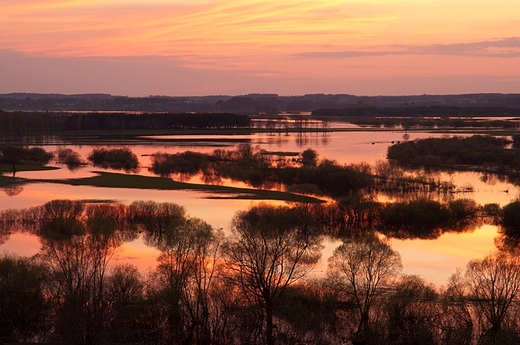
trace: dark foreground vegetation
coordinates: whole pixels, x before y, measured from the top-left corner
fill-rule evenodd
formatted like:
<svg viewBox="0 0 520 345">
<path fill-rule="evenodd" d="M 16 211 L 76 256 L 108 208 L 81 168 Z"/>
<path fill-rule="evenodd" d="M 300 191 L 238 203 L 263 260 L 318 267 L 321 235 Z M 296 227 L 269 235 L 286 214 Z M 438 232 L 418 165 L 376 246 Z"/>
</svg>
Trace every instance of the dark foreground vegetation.
<svg viewBox="0 0 520 345">
<path fill-rule="evenodd" d="M 319 261 L 324 233 L 332 233 L 322 222 L 325 205 L 300 204 L 290 207 L 259 205 L 237 213 L 233 219 L 227 236 L 199 219 L 188 217 L 184 209 L 176 204 L 145 201 L 123 204 L 54 200 L 44 205 L 23 210 L 4 211 L 0 213 L 0 230 L 4 237 L 15 231 L 22 231 L 39 236 L 41 251 L 35 257 L 0 256 L 0 335 L 2 342 L 33 342 L 63 344 L 303 344 L 517 344 L 520 340 L 518 323 L 520 282 L 520 261 L 506 235 L 496 239 L 500 250 L 483 258 L 470 261 L 465 270 L 456 272 L 441 290 L 418 277 L 402 275 L 400 255 L 375 232 L 377 225 L 355 236 L 344 236 L 328 262 L 327 275 L 313 278 L 311 271 Z M 112 259 L 122 245 L 139 237 L 147 244 L 160 250 L 156 268 L 149 272 L 142 272 L 129 264 L 118 264 Z M 518 233 L 518 201 L 497 210 L 497 220 L 501 227 Z"/>
</svg>

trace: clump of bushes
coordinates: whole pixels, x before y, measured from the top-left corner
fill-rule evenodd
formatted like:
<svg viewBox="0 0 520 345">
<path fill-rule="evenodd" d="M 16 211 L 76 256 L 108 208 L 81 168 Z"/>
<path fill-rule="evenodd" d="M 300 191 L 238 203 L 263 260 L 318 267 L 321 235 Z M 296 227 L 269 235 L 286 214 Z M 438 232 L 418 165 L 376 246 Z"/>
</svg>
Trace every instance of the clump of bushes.
<svg viewBox="0 0 520 345">
<path fill-rule="evenodd" d="M 75 170 L 85 164 L 78 153 L 69 148 L 61 148 L 56 151 L 56 161 L 58 164 L 62 164 L 66 165 L 69 170 Z"/>
<path fill-rule="evenodd" d="M 137 157 L 130 149 L 125 147 L 126 148 L 118 148 L 110 149 L 102 148 L 94 149 L 86 158 L 96 167 L 106 168 L 105 169 L 109 168 L 117 170 L 123 170 L 127 172 L 137 172 L 139 167 L 139 162 Z"/>
</svg>

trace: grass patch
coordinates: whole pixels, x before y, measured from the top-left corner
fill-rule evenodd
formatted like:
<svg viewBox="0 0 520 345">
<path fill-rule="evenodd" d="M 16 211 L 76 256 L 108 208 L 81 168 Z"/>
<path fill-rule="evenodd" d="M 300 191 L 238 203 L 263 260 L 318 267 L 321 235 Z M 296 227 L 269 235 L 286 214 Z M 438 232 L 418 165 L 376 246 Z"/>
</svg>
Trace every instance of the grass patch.
<svg viewBox="0 0 520 345">
<path fill-rule="evenodd" d="M 58 183 L 79 186 L 88 186 L 112 188 L 146 189 L 165 190 L 187 190 L 220 194 L 220 196 L 212 196 L 209 198 L 222 199 L 272 200 L 312 203 L 321 203 L 324 201 L 317 198 L 285 192 L 265 190 L 260 190 L 248 188 L 238 188 L 226 186 L 187 183 L 174 181 L 169 178 L 143 176 L 139 175 L 131 175 L 115 173 L 100 172 L 96 172 L 98 175 L 91 177 L 76 179 L 52 180 L 30 180 L 30 182 L 35 182 Z"/>
<path fill-rule="evenodd" d="M 16 167 L 16 172 L 31 171 L 37 171 L 56 170 L 61 168 L 49 166 L 35 165 L 26 165 L 18 164 L 14 167 Z M 12 164 L 10 164 L 0 163 L 0 173 L 12 173 Z"/>
</svg>

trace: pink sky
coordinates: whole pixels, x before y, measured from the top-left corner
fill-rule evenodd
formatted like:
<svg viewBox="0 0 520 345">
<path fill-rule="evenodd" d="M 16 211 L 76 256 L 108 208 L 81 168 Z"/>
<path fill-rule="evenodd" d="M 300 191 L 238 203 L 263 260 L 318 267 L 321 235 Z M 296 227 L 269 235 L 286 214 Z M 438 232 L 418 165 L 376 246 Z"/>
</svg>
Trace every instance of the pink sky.
<svg viewBox="0 0 520 345">
<path fill-rule="evenodd" d="M 308 93 L 347 93 L 361 95 L 439 94 L 489 92 L 520 93 L 520 2 L 516 0 L 374 0 L 343 1 L 257 0 L 2 0 L 0 7 L 0 93 L 16 92 L 67 93 L 105 93 L 134 96 L 161 95 L 192 95 L 266 93 L 297 95 Z"/>
</svg>

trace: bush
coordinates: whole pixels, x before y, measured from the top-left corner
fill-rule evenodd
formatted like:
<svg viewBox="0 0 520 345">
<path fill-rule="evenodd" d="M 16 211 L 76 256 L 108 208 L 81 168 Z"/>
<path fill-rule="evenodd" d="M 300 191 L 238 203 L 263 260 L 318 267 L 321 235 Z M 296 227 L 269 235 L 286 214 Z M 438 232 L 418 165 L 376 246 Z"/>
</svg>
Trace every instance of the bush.
<svg viewBox="0 0 520 345">
<path fill-rule="evenodd" d="M 80 155 L 76 152 L 69 148 L 61 148 L 57 150 L 56 156 L 56 160 L 58 164 L 65 164 L 69 170 L 74 170 L 78 168 L 82 165 L 85 163 L 81 160 L 81 159 Z"/>
<path fill-rule="evenodd" d="M 119 170 L 124 170 L 128 172 L 137 172 L 139 164 L 137 156 L 128 148 L 118 148 L 114 149 L 98 148 L 100 149 L 95 149 L 89 154 L 87 158 L 95 167 L 108 168 Z"/>
</svg>

